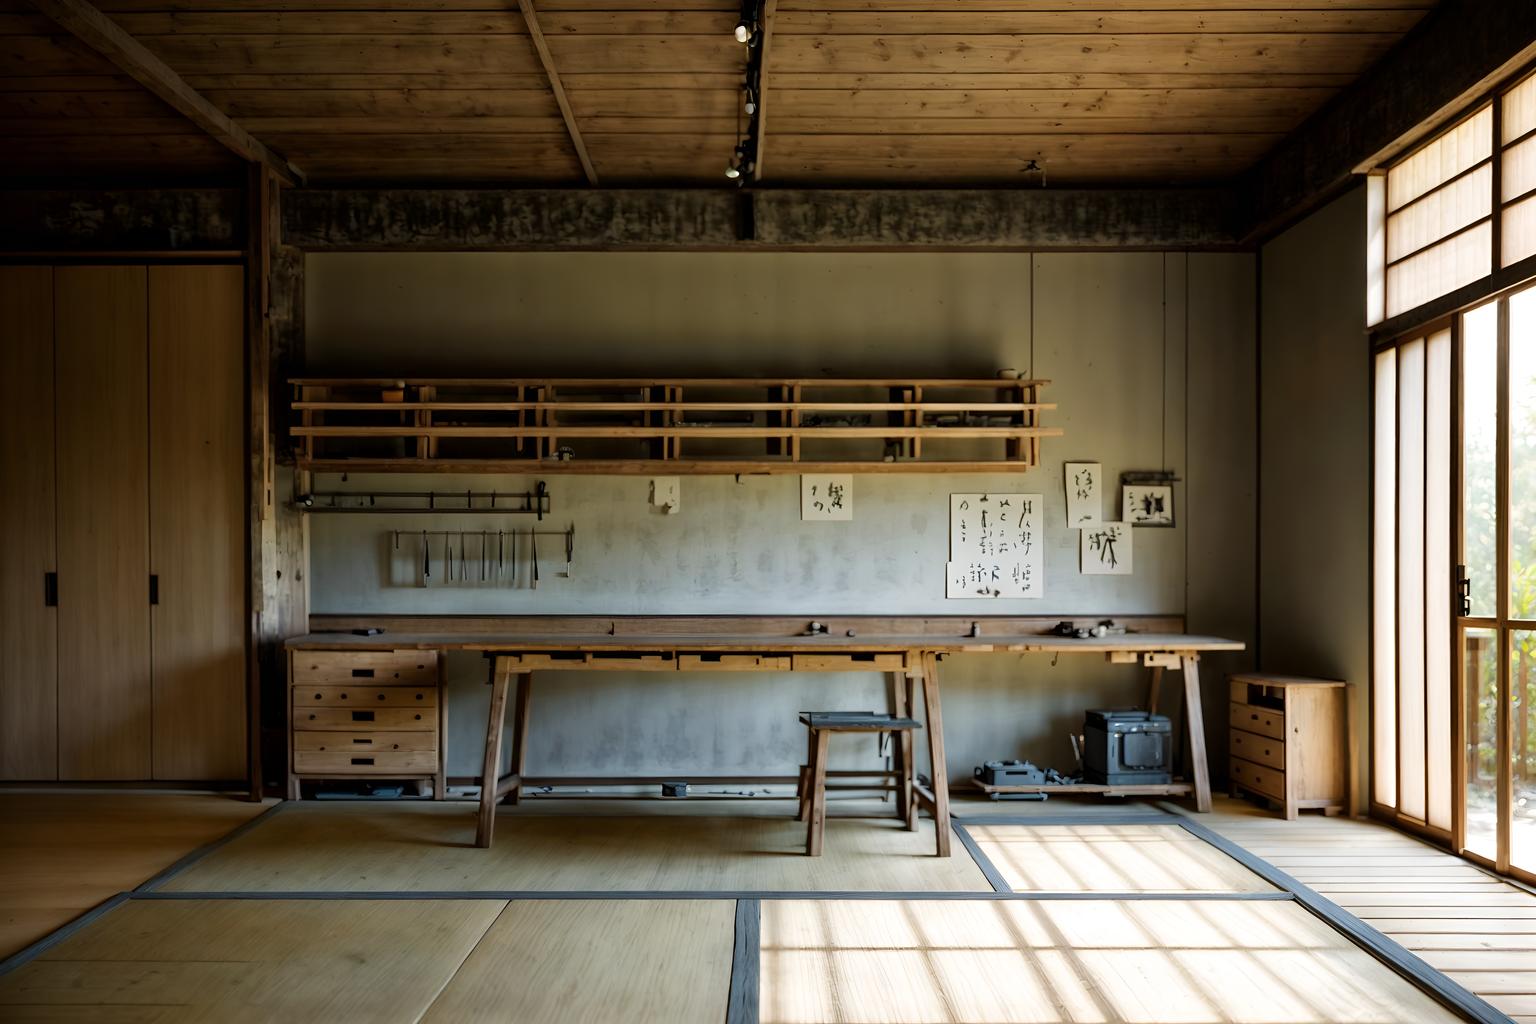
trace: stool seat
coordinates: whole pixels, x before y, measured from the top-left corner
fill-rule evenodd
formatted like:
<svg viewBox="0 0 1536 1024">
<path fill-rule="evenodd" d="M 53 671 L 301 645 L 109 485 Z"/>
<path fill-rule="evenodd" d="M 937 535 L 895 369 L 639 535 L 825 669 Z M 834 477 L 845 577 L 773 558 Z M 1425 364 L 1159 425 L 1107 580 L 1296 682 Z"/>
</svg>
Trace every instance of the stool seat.
<svg viewBox="0 0 1536 1024">
<path fill-rule="evenodd" d="M 832 733 L 903 733 L 903 744 L 897 748 L 899 767 L 897 818 L 904 820 L 908 831 L 916 829 L 916 803 L 912 796 L 914 782 L 913 763 L 909 754 L 910 734 L 923 726 L 911 717 L 866 711 L 801 712 L 798 720 L 808 728 L 808 763 L 801 767 L 798 791 L 800 820 L 808 821 L 807 852 L 808 856 L 819 856 L 822 851 L 826 803 L 826 782 L 829 740 Z"/>
</svg>

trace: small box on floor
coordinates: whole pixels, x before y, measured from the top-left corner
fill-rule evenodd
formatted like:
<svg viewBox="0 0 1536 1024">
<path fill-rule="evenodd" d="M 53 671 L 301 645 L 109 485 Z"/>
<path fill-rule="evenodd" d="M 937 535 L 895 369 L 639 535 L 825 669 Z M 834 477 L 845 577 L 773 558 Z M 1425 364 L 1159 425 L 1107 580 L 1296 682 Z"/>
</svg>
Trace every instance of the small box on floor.
<svg viewBox="0 0 1536 1024">
<path fill-rule="evenodd" d="M 1091 710 L 1086 713 L 1083 766 L 1085 782 L 1110 785 L 1165 784 L 1171 782 L 1172 743 L 1170 719 L 1141 710 L 1123 709 L 1119 710 Z"/>
</svg>

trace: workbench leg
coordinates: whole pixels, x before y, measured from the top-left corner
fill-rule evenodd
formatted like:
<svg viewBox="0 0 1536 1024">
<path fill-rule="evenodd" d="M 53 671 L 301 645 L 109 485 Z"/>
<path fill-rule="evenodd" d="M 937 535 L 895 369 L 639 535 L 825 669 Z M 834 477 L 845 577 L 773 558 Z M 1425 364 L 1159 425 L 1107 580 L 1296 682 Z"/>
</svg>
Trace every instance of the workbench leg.
<svg viewBox="0 0 1536 1024">
<path fill-rule="evenodd" d="M 487 722 L 476 841 L 477 848 L 491 847 L 495 823 L 496 791 L 498 786 L 505 714 L 513 664 L 506 658 L 496 658 L 494 664 L 491 699 Z"/>
<path fill-rule="evenodd" d="M 810 791 L 810 811 L 808 815 L 807 852 L 809 856 L 820 856 L 822 852 L 824 824 L 826 812 L 826 776 L 830 730 L 814 729 L 815 742 L 812 749 L 809 785 Z"/>
<path fill-rule="evenodd" d="M 896 816 L 903 821 L 909 820 L 907 809 L 911 799 L 910 788 L 906 781 L 912 752 L 911 731 L 901 730 L 892 733 L 892 768 L 896 774 L 894 786 L 896 797 Z M 891 697 L 891 711 L 894 717 L 905 718 L 913 713 L 906 691 L 905 673 L 890 673 Z"/>
<path fill-rule="evenodd" d="M 1147 710 L 1149 714 L 1156 714 L 1159 700 L 1159 693 L 1164 670 L 1160 664 L 1152 667 L 1147 703 Z"/>
<path fill-rule="evenodd" d="M 511 774 L 516 777 L 516 782 L 507 793 L 504 802 L 515 805 L 519 804 L 523 777 L 525 772 L 529 711 L 532 677 L 532 673 L 520 673 L 517 678 L 512 735 L 511 760 Z"/>
<path fill-rule="evenodd" d="M 443 680 L 442 656 L 439 652 L 439 679 L 437 712 L 438 716 L 437 738 L 439 758 L 433 786 L 433 801 L 442 801 L 447 799 L 448 773 L 447 767 L 448 745 L 448 695 Z"/>
<path fill-rule="evenodd" d="M 942 718 L 937 666 L 937 655 L 926 651 L 922 656 L 923 685 L 931 771 L 936 838 L 936 852 L 939 857 L 951 856 L 951 833 L 947 768 L 942 723 Z"/>
<path fill-rule="evenodd" d="M 1195 790 L 1196 810 L 1203 813 L 1211 811 L 1212 806 L 1209 769 L 1203 720 L 1201 691 L 1197 656 L 1189 654 L 1181 658 L 1184 680 L 1188 740 L 1190 745 L 1193 780 Z"/>
<path fill-rule="evenodd" d="M 904 805 L 903 812 L 907 831 L 916 831 L 918 827 L 918 802 L 914 791 L 915 765 L 914 735 L 912 730 L 903 730 L 900 735 L 900 741 L 903 753 L 904 767 L 899 783 L 903 796 Z M 908 674 L 903 681 L 906 715 L 910 717 L 916 713 L 915 687 L 916 679 Z"/>
</svg>

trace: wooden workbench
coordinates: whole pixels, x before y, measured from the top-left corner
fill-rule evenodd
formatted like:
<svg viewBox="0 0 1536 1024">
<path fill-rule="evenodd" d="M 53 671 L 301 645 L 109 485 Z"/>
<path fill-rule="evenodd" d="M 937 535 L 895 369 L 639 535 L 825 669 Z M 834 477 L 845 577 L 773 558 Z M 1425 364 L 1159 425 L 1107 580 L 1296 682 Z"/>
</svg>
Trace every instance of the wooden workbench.
<svg viewBox="0 0 1536 1024">
<path fill-rule="evenodd" d="M 1055 617 L 835 617 L 824 619 L 826 634 L 806 636 L 807 618 L 754 616 L 598 617 L 432 617 L 312 616 L 310 634 L 288 640 L 289 649 L 353 651 L 405 650 L 481 651 L 493 660 L 492 695 L 485 740 L 477 845 L 488 848 L 493 838 L 496 802 L 509 793 L 515 799 L 522 784 L 532 675 L 544 671 L 871 671 L 888 673 L 905 684 L 896 688 L 896 711 L 910 714 L 921 686 L 933 787 L 915 786 L 912 797 L 935 818 L 938 854 L 950 855 L 949 805 L 938 666 L 942 655 L 967 653 L 1044 653 L 1100 656 L 1117 662 L 1146 664 L 1153 672 L 1148 707 L 1155 707 L 1163 669 L 1183 670 L 1196 810 L 1210 809 L 1210 790 L 1198 672 L 1200 653 L 1243 650 L 1241 641 L 1181 633 L 1182 621 L 1169 617 L 1118 617 L 1131 633 L 1082 639 L 1048 635 Z M 514 703 L 511 773 L 499 775 L 507 703 Z M 359 637 L 349 630 L 381 627 L 379 635 Z M 1077 624 L 1092 626 L 1097 618 L 1082 618 Z"/>
</svg>

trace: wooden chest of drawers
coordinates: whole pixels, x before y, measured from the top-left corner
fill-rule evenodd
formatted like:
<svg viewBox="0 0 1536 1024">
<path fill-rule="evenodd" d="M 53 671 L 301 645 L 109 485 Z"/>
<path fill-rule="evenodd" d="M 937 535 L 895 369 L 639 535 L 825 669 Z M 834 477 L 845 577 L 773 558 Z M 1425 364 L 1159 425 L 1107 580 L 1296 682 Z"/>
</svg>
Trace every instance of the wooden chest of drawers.
<svg viewBox="0 0 1536 1024">
<path fill-rule="evenodd" d="M 299 799 L 301 783 L 306 780 L 371 778 L 431 781 L 434 799 L 443 799 L 446 791 L 446 760 L 443 739 L 446 709 L 443 697 L 440 653 L 432 651 L 299 651 L 290 652 L 290 728 L 288 797 Z"/>
<path fill-rule="evenodd" d="M 1347 686 L 1344 682 L 1281 676 L 1239 675 L 1230 677 L 1229 783 L 1234 796 L 1244 791 L 1279 803 L 1287 819 L 1295 819 L 1301 809 L 1317 808 L 1332 816 L 1345 810 L 1349 803 L 1348 782 Z"/>
</svg>

